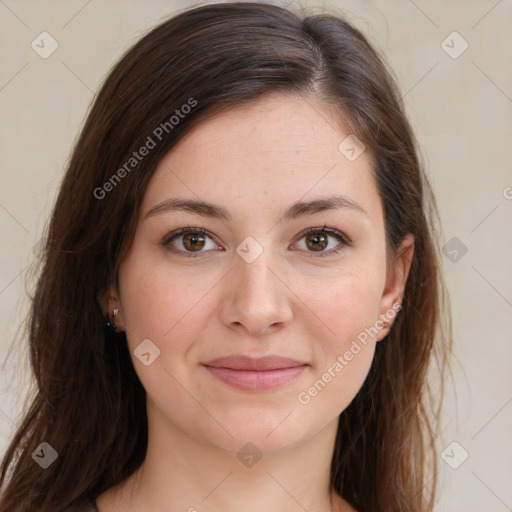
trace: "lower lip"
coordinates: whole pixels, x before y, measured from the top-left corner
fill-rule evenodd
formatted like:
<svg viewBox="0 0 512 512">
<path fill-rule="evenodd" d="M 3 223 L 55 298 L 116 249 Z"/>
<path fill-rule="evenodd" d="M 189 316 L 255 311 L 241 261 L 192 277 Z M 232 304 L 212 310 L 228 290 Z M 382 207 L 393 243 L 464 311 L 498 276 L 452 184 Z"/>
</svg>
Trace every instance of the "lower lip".
<svg viewBox="0 0 512 512">
<path fill-rule="evenodd" d="M 304 365 L 288 368 L 262 371 L 244 370 L 236 370 L 225 368 L 213 367 L 204 365 L 213 375 L 223 382 L 233 387 L 241 390 L 258 391 L 263 391 L 275 389 L 291 381 L 305 370 L 308 365 Z"/>
</svg>

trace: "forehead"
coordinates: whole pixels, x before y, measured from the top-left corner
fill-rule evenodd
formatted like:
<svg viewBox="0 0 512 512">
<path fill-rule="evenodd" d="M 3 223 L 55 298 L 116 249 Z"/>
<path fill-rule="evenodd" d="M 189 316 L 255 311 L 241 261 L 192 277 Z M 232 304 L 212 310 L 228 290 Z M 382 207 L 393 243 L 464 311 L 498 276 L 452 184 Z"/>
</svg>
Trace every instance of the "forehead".
<svg viewBox="0 0 512 512">
<path fill-rule="evenodd" d="M 336 119 L 317 98 L 274 94 L 263 97 L 234 109 L 222 112 L 196 127 L 173 148 L 170 160 L 177 162 L 185 153 L 188 160 L 195 157 L 201 158 L 205 153 L 222 154 L 224 158 L 234 159 L 242 154 L 246 159 L 284 160 L 289 161 L 298 160 L 303 164 L 321 162 L 336 160 L 339 155 L 338 145 L 341 141 L 340 137 L 348 134 L 341 118 Z M 191 150 L 196 155 L 190 155 Z"/>
<path fill-rule="evenodd" d="M 200 199 L 218 200 L 221 204 L 228 195 L 232 200 L 238 197 L 263 201 L 266 196 L 273 199 L 269 206 L 287 204 L 302 198 L 309 199 L 335 193 L 347 195 L 356 201 L 368 204 L 368 209 L 378 196 L 371 169 L 371 157 L 364 152 L 352 162 L 340 149 L 340 144 L 350 135 L 341 118 L 336 118 L 318 98 L 272 94 L 235 109 L 224 111 L 196 126 L 162 159 L 147 189 L 143 210 L 173 194 Z"/>
</svg>

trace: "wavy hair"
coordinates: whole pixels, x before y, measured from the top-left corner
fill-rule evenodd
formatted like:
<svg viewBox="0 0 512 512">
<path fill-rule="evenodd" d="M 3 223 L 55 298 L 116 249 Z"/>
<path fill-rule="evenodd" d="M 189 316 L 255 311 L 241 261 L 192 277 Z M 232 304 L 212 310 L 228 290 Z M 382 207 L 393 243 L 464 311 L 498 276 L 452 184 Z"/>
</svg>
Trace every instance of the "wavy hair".
<svg viewBox="0 0 512 512">
<path fill-rule="evenodd" d="M 130 476 L 144 461 L 147 445 L 146 395 L 132 364 L 124 335 L 108 331 L 98 299 L 117 279 L 118 268 L 132 242 L 144 193 L 160 159 L 192 128 L 217 113 L 238 107 L 269 93 L 313 95 L 328 104 L 365 145 L 373 160 L 373 170 L 383 206 L 388 250 L 392 255 L 407 232 L 415 236 L 415 251 L 404 294 L 403 307 L 387 337 L 377 345 L 372 366 L 362 388 L 340 416 L 331 466 L 331 487 L 360 512 L 427 512 L 433 509 L 436 496 L 436 434 L 452 339 L 449 307 L 440 270 L 437 207 L 395 79 L 379 53 L 359 30 L 337 13 L 312 14 L 265 3 L 241 2 L 206 5 L 184 10 L 153 28 L 125 53 L 106 78 L 92 104 L 71 155 L 46 229 L 41 259 L 27 323 L 31 372 L 35 378 L 18 428 L 4 456 L 0 476 L 0 512 L 62 512 L 86 499 L 91 499 Z M 43 442 L 49 443 L 60 456 L 45 470 L 35 463 L 30 454 Z M 157 146 L 131 168 L 125 166 L 159 126 Z M 439 389 L 432 393 L 428 379 L 429 368 L 433 366 Z M 171 120 L 176 111 L 187 112 L 176 124 Z"/>
</svg>

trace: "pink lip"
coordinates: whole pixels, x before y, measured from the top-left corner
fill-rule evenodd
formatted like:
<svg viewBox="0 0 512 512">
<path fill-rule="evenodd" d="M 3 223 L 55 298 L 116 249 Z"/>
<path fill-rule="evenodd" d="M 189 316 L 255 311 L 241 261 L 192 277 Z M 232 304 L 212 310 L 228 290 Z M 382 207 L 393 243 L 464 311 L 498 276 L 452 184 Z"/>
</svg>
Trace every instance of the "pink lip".
<svg viewBox="0 0 512 512">
<path fill-rule="evenodd" d="M 267 356 L 260 358 L 254 358 L 242 355 L 219 358 L 203 364 L 213 375 L 223 382 L 235 388 L 243 390 L 262 391 L 274 389 L 283 385 L 293 379 L 305 370 L 308 364 L 299 362 L 289 358 L 278 356 Z"/>
</svg>

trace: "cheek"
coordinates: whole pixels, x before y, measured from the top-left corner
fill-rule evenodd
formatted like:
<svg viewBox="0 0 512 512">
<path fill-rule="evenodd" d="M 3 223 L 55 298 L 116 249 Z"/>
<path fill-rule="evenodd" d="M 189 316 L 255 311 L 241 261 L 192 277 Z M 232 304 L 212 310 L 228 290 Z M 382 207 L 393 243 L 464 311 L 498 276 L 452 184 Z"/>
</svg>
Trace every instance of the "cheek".
<svg viewBox="0 0 512 512">
<path fill-rule="evenodd" d="M 382 277 L 378 272 L 365 270 L 358 271 L 343 271 L 329 277 L 321 285 L 317 280 L 317 286 L 304 286 L 302 296 L 307 307 L 316 313 L 317 318 L 321 320 L 322 330 L 325 334 L 325 349 L 329 352 L 343 350 L 347 343 L 367 328 L 373 326 L 378 317 L 382 292 Z"/>
<path fill-rule="evenodd" d="M 317 341 L 315 359 L 317 363 L 313 369 L 312 377 L 309 381 L 310 387 L 303 389 L 297 400 L 304 405 L 308 404 L 308 411 L 313 411 L 320 416 L 327 414 L 337 415 L 346 408 L 358 392 L 367 376 L 374 356 L 376 341 L 375 323 L 378 317 L 381 293 L 382 269 L 374 264 L 374 266 L 362 266 L 359 271 L 340 272 L 329 280 L 328 286 L 315 287 L 315 291 L 309 291 L 305 304 L 313 310 L 321 320 L 319 324 L 325 326 L 321 330 L 322 334 L 314 336 Z M 375 271 L 367 271 L 371 267 Z"/>
<path fill-rule="evenodd" d="M 175 352 L 186 348 L 189 339 L 193 338 L 194 330 L 200 332 L 201 326 L 202 302 L 201 298 L 214 286 L 206 276 L 202 277 L 196 273 L 178 272 L 165 262 L 157 261 L 149 255 L 139 254 L 133 252 L 124 262 L 120 270 L 120 279 L 123 285 L 121 294 L 127 339 L 132 351 L 143 340 L 149 338 L 162 350 Z"/>
<path fill-rule="evenodd" d="M 302 391 L 297 398 L 299 403 L 305 406 L 305 412 L 313 417 L 334 419 L 346 409 L 358 393 L 367 377 L 374 355 L 375 343 L 369 343 L 365 345 L 356 341 L 354 344 L 350 343 L 346 350 L 330 360 L 328 364 L 319 371 L 312 380 L 310 386 Z"/>
<path fill-rule="evenodd" d="M 178 383 L 188 381 L 187 368 L 183 363 L 193 345 L 193 341 L 200 336 L 206 314 L 202 298 L 212 286 L 210 280 L 173 270 L 168 263 L 155 261 L 149 254 L 144 255 L 141 250 L 140 254 L 133 252 L 125 260 L 120 270 L 121 296 L 127 342 L 135 370 L 140 380 L 150 397 L 162 402 L 162 408 L 169 407 L 170 403 L 176 411 L 187 406 L 187 397 Z M 137 354 L 145 353 L 138 346 L 149 347 L 151 361 L 147 366 Z M 151 344 L 141 345 L 143 341 L 149 339 L 156 349 Z M 172 403 L 168 397 L 173 397 Z"/>
</svg>

